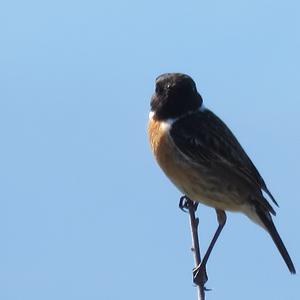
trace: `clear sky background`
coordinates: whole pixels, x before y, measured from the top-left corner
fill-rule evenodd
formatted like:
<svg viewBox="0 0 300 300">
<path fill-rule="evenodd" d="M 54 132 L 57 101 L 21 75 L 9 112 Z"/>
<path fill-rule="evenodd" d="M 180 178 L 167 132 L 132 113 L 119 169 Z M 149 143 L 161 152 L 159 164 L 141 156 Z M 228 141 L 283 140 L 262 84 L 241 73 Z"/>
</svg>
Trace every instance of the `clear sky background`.
<svg viewBox="0 0 300 300">
<path fill-rule="evenodd" d="M 196 299 L 191 274 L 193 264 L 188 217 L 178 209 L 179 193 L 158 168 L 149 149 L 146 131 L 150 98 L 154 88 L 154 78 L 164 72 L 186 72 L 194 78 L 207 106 L 220 116 L 234 132 L 260 171 L 280 205 L 275 223 L 300 273 L 299 196 L 300 161 L 299 85 L 300 81 L 300 6 L 297 0 L 273 1 L 269 0 L 243 1 L 179 1 L 175 0 L 129 1 L 11 1 L 0 3 L 0 232 L 0 300 L 55 300 Z M 300 296 L 300 277 L 290 275 L 271 239 L 264 231 L 240 214 L 228 214 L 228 222 L 208 264 L 208 287 L 214 289 L 206 295 L 208 300 L 231 299 L 280 299 L 298 300 Z M 217 225 L 214 210 L 201 206 L 199 210 L 201 247 L 205 249 Z"/>
</svg>

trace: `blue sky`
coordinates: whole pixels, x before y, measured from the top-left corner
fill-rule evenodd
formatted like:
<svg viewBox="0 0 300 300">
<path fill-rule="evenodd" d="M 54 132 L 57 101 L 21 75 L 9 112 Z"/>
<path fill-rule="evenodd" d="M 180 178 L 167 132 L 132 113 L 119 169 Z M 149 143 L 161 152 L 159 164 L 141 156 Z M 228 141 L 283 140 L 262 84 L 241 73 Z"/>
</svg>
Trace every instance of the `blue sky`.
<svg viewBox="0 0 300 300">
<path fill-rule="evenodd" d="M 280 205 L 275 223 L 299 271 L 299 213 L 300 141 L 299 137 L 300 25 L 298 1 L 157 1 L 30 1 L 7 1 L 0 4 L 0 183 L 0 298 L 5 300 L 100 299 L 107 300 L 130 299 L 195 299 L 195 291 L 191 279 L 192 258 L 188 216 L 178 210 L 179 193 L 157 167 L 149 149 L 146 130 L 150 98 L 154 88 L 154 80 L 160 73 L 177 71 L 188 73 L 194 78 L 207 106 L 220 116 L 234 132 L 260 171 Z M 269 236 L 256 225 L 240 214 L 228 214 L 228 222 L 208 264 L 209 288 L 207 299 L 273 299 L 299 300 L 299 276 L 290 275 Z M 216 227 L 216 218 L 212 209 L 201 206 L 199 210 L 201 247 L 205 249 Z"/>
</svg>

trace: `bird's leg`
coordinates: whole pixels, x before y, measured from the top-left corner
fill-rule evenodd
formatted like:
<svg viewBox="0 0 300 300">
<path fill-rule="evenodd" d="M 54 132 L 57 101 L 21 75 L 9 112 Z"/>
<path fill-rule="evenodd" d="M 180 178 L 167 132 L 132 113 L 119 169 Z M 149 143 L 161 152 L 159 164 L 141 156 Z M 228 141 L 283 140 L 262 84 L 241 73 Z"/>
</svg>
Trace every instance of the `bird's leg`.
<svg viewBox="0 0 300 300">
<path fill-rule="evenodd" d="M 226 222 L 226 215 L 224 211 L 222 210 L 216 209 L 218 223 L 219 225 L 213 237 L 212 241 L 211 241 L 207 250 L 201 262 L 193 271 L 193 280 L 195 284 L 199 285 L 203 285 L 205 284 L 207 280 L 206 269 L 206 264 L 213 248 L 224 226 Z"/>
</svg>

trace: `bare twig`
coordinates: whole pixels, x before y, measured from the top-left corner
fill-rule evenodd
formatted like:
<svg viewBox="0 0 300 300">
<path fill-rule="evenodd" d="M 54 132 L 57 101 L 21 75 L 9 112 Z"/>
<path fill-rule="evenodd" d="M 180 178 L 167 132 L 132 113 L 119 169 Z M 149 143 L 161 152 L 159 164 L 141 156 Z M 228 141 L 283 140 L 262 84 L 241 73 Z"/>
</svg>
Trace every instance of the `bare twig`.
<svg viewBox="0 0 300 300">
<path fill-rule="evenodd" d="M 189 215 L 190 224 L 192 241 L 192 251 L 194 255 L 194 260 L 195 268 L 198 267 L 201 261 L 199 242 L 198 233 L 198 227 L 199 221 L 197 217 L 196 219 L 195 213 L 197 208 L 197 204 L 195 203 L 187 197 L 183 196 L 180 200 L 180 206 L 183 210 L 183 208 L 188 209 Z M 197 299 L 200 300 L 205 300 L 205 289 L 204 284 L 197 284 L 196 282 L 197 288 Z"/>
</svg>

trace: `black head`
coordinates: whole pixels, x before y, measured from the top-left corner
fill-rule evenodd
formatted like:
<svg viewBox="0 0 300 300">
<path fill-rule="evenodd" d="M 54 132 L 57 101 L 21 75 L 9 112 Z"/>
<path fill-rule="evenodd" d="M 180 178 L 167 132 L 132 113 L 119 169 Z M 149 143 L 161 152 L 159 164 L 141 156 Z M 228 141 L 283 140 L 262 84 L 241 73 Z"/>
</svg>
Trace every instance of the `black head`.
<svg viewBox="0 0 300 300">
<path fill-rule="evenodd" d="M 198 110 L 202 103 L 202 99 L 200 95 L 197 91 L 195 83 L 191 77 L 187 75 L 179 73 L 167 73 L 159 76 L 156 80 L 156 85 L 155 92 L 151 99 L 151 111 L 154 112 L 154 117 L 158 120 L 164 120 L 179 117 L 189 112 Z"/>
</svg>

